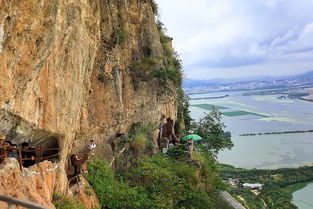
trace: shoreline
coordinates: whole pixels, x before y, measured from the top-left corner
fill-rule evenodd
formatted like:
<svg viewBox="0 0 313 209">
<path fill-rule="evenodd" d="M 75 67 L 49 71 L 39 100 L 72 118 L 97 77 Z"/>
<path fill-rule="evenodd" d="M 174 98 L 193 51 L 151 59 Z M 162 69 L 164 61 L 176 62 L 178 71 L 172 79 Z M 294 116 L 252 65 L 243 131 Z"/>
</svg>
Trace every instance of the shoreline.
<svg viewBox="0 0 313 209">
<path fill-rule="evenodd" d="M 228 190 L 233 194 L 242 197 L 247 205 L 254 208 L 259 205 L 263 205 L 264 200 L 270 199 L 276 208 L 281 208 L 279 206 L 294 205 L 294 199 L 293 194 L 298 191 L 306 187 L 313 182 L 313 163 L 305 164 L 310 166 L 302 166 L 295 168 L 283 168 L 271 170 L 272 169 L 249 169 L 237 168 L 231 165 L 218 163 L 218 170 L 221 177 L 226 183 L 228 185 Z M 257 184 L 261 184 L 263 188 L 259 191 L 260 193 L 256 194 L 252 192 L 246 192 L 243 190 L 248 190 L 252 191 L 253 189 L 244 188 L 243 185 L 244 183 Z"/>
<path fill-rule="evenodd" d="M 309 102 L 313 102 L 313 100 L 309 99 L 301 98 L 297 98 L 300 100 L 306 101 Z"/>
<path fill-rule="evenodd" d="M 288 134 L 306 133 L 312 133 L 313 131 L 313 130 L 305 130 L 301 131 L 287 131 L 277 132 L 273 132 L 257 133 L 253 133 L 239 134 L 239 136 L 253 136 L 268 135 L 273 135 Z"/>
</svg>

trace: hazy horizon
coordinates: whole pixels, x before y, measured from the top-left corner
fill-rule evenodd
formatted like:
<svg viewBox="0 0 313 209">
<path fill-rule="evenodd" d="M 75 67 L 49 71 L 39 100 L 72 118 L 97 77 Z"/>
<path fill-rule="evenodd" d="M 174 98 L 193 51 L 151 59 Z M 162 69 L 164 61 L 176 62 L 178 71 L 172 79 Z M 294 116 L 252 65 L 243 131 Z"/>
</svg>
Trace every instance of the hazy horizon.
<svg viewBox="0 0 313 209">
<path fill-rule="evenodd" d="M 198 0 L 194 1 L 184 0 L 156 0 L 159 6 L 160 19 L 168 30 L 167 34 L 174 38 L 173 44 L 184 63 L 184 77 L 196 79 L 212 79 L 221 78 L 225 79 L 260 76 L 280 76 L 298 74 L 313 70 L 313 1 L 307 0 L 291 1 L 293 0 L 258 0 L 254 1 L 242 0 Z"/>
<path fill-rule="evenodd" d="M 299 73 L 295 73 L 284 75 L 277 75 L 279 76 L 271 75 L 261 75 L 263 74 L 252 76 L 243 76 L 228 78 L 223 77 L 209 78 L 193 78 L 185 77 L 184 80 L 188 79 L 197 80 L 209 80 L 207 81 L 214 80 L 240 80 L 242 81 L 247 80 L 256 79 L 271 78 L 281 78 L 287 76 L 285 77 L 294 76 L 298 76 L 307 73 L 312 73 L 313 75 L 313 70 L 303 72 Z"/>
</svg>

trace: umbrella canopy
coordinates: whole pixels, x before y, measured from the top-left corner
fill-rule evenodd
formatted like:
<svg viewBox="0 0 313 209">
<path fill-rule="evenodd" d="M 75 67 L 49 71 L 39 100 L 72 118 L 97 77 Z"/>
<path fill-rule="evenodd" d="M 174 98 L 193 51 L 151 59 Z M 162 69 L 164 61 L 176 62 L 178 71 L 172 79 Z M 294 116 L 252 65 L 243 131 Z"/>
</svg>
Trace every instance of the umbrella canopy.
<svg viewBox="0 0 313 209">
<path fill-rule="evenodd" d="M 202 139 L 201 136 L 200 136 L 196 134 L 189 134 L 185 136 L 182 138 L 182 141 L 186 141 L 190 139 L 194 140 L 192 141 L 197 141 Z"/>
</svg>

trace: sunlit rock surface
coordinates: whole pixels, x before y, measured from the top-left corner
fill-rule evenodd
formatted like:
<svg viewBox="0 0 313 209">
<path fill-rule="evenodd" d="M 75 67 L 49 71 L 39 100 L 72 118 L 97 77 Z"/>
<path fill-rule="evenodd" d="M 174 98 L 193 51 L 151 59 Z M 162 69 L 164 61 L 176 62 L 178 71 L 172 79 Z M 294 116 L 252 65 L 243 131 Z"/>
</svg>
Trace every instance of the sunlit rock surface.
<svg viewBox="0 0 313 209">
<path fill-rule="evenodd" d="M 82 153 L 92 138 L 98 146 L 95 152 L 95 156 L 112 160 L 114 150 L 114 143 L 117 134 L 126 133 L 134 122 L 152 123 L 157 126 L 162 118 L 169 118 L 176 119 L 177 106 L 175 90 L 170 94 L 161 91 L 162 87 L 156 79 L 142 81 L 136 90 L 133 83 L 134 72 L 130 70 L 130 66 L 144 57 L 152 56 L 162 59 L 163 51 L 150 0 L 127 0 L 123 1 L 93 0 L 68 0 L 64 1 L 52 0 L 23 1 L 19 0 L 2 0 L 0 4 L 0 132 L 8 136 L 14 142 L 30 141 L 32 145 L 44 143 L 52 139 L 57 141 L 57 146 L 61 147 L 60 164 L 61 170 L 67 170 L 69 156 L 73 153 Z M 52 190 L 56 185 L 48 183 L 49 195 L 42 191 L 47 199 L 38 201 L 50 206 L 49 200 Z M 59 182 L 61 188 L 66 188 L 66 182 Z M 38 195 L 27 199 L 35 201 Z"/>
</svg>

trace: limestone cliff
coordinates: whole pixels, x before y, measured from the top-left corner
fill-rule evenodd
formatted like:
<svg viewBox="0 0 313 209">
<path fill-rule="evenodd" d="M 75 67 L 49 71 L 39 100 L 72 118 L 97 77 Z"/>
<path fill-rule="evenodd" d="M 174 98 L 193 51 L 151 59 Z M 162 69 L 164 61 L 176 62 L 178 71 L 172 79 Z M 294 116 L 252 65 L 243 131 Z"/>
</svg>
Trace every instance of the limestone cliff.
<svg viewBox="0 0 313 209">
<path fill-rule="evenodd" d="M 84 204 L 86 209 L 97 208 L 99 205 L 96 195 L 92 190 L 86 192 L 86 188 L 91 187 L 83 178 L 79 185 L 74 185 L 67 182 L 67 178 L 66 174 L 61 167 L 59 163 L 53 163 L 49 161 L 44 161 L 28 168 L 24 168 L 21 172 L 18 162 L 13 158 L 6 158 L 0 165 L 0 194 L 17 198 L 21 200 L 27 200 L 49 208 L 55 208 L 52 202 L 59 190 L 57 182 L 60 184 L 67 184 L 71 185 L 68 192 L 70 196 L 75 196 L 77 200 Z M 1 202 L 0 200 L 0 208 L 3 209 L 7 208 L 7 203 Z M 13 207 L 17 209 L 22 207 Z"/>
<path fill-rule="evenodd" d="M 146 59 L 149 65 L 163 67 L 164 48 L 161 43 L 159 30 L 155 20 L 155 9 L 152 0 L 1 0 L 0 5 L 0 132 L 10 137 L 14 142 L 29 141 L 34 145 L 46 142 L 47 147 L 60 146 L 61 150 L 60 164 L 64 170 L 68 161 L 69 154 L 83 151 L 90 139 L 94 139 L 98 146 L 96 152 L 96 156 L 112 159 L 116 134 L 127 132 L 135 121 L 159 125 L 161 118 L 171 118 L 175 120 L 177 112 L 176 91 L 171 82 L 167 82 L 167 88 L 171 91 L 164 91 L 165 87 L 156 77 L 148 76 L 150 69 L 142 68 L 139 63 Z M 152 56 L 153 61 L 149 60 Z"/>
<path fill-rule="evenodd" d="M 0 194 L 15 197 L 24 200 L 32 201 L 45 206 L 49 208 L 55 208 L 51 202 L 53 197 L 53 192 L 55 188 L 55 181 L 64 181 L 66 184 L 66 174 L 62 172 L 58 164 L 56 164 L 46 161 L 31 167 L 30 169 L 24 169 L 24 172 L 20 171 L 18 162 L 13 158 L 6 158 L 0 166 L 0 182 L 1 180 Z M 0 201 L 0 208 L 7 208 L 6 203 Z"/>
</svg>

